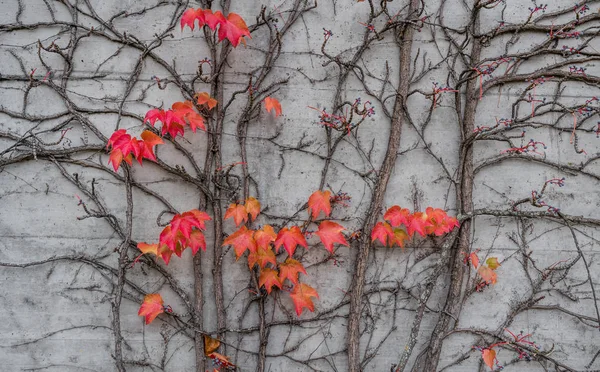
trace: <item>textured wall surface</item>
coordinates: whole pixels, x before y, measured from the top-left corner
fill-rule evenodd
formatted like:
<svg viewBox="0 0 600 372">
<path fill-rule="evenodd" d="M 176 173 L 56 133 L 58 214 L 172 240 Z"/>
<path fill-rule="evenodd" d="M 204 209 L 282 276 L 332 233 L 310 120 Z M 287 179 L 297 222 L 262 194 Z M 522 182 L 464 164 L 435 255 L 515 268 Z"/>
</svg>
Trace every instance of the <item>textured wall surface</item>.
<svg viewBox="0 0 600 372">
<path fill-rule="evenodd" d="M 547 41 L 546 31 L 530 35 L 514 31 L 483 43 L 482 64 L 498 61 L 501 56 L 530 52 L 537 44 L 553 52 L 494 66 L 493 74 L 481 75 L 482 97 L 479 101 L 480 75 L 471 76 L 476 92 L 468 92 L 465 84 L 471 70 L 468 54 L 473 41 L 459 32 L 469 21 L 469 5 L 456 1 L 427 1 L 412 45 L 412 75 L 398 156 L 385 194 L 384 208 L 395 204 L 421 210 L 431 205 L 457 215 L 457 185 L 461 182 L 465 133 L 461 133 L 460 112 L 471 93 L 478 97 L 474 126 L 494 127 L 500 118 L 512 118 L 518 125 L 492 128 L 488 138 L 473 138 L 473 210 L 489 210 L 472 219 L 470 246 L 481 257 L 499 257 L 498 282 L 476 293 L 476 270 L 466 264 L 459 317 L 445 338 L 437 371 L 485 371 L 478 347 L 490 346 L 493 334 L 512 338 L 503 328 L 531 335 L 544 357 L 529 354 L 535 361 L 523 362 L 511 346 L 496 349 L 504 371 L 599 370 L 600 361 L 592 361 L 600 343 L 596 298 L 600 277 L 597 221 L 600 202 L 597 129 L 598 101 L 587 101 L 598 95 L 598 23 L 581 26 L 582 37 Z M 117 127 L 139 136 L 143 117 L 149 109 L 190 98 L 182 84 L 197 92 L 210 90 L 210 85 L 197 79 L 198 61 L 210 57 L 202 31 L 179 28 L 179 15 L 196 2 L 145 0 L 0 0 L 0 315 L 0 371 L 115 371 L 114 300 L 122 238 L 115 227 L 126 225 L 126 194 L 123 169 L 116 173 L 107 164 L 106 140 Z M 260 108 L 249 119 L 247 142 L 250 191 L 267 208 L 257 223 L 302 223 L 308 213 L 301 209 L 310 194 L 319 188 L 325 164 L 324 188 L 352 196 L 347 206 L 335 205 L 333 214 L 351 232 L 361 228 L 387 147 L 399 71 L 399 48 L 389 30 L 352 61 L 368 32 L 369 2 L 321 0 L 316 8 L 304 11 L 282 38 L 280 52 L 262 88 L 282 103 L 283 115 L 277 118 Z M 290 297 L 276 295 L 264 301 L 269 325 L 266 371 L 347 371 L 346 340 L 350 290 L 358 244 L 337 248 L 334 260 L 312 236 L 303 257 L 309 272 L 305 281 L 320 291 L 315 313 L 305 311 L 296 324 Z M 119 314 L 126 371 L 193 371 L 196 361 L 190 313 L 173 283 L 192 299 L 195 290 L 191 251 L 161 267 L 169 276 L 144 263 L 130 264 L 138 252 L 131 248 Z M 405 249 L 374 246 L 368 259 L 360 345 L 364 371 L 389 371 L 409 344 L 422 293 L 439 257 L 443 238 L 423 238 L 410 241 Z M 206 133 L 187 133 L 156 151 L 167 168 L 149 162 L 134 166 L 132 241 L 155 242 L 162 228 L 156 219 L 167 207 L 156 195 L 180 212 L 199 207 L 200 189 L 176 172 L 183 167 L 192 178 L 202 179 L 182 151 L 202 167 L 207 154 Z M 236 261 L 232 249 L 225 249 L 223 259 L 224 302 L 227 310 L 227 353 L 242 371 L 256 371 L 259 343 L 257 302 L 245 260 Z M 224 77 L 224 103 L 232 97 L 223 121 L 222 165 L 241 162 L 237 133 L 241 112 L 247 103 L 248 79 L 259 75 L 272 39 L 264 24 L 227 56 Z M 344 101 L 353 102 L 370 100 L 376 110 L 350 135 L 331 131 L 340 141 L 333 156 L 319 114 Z M 423 311 L 417 341 L 408 363 L 412 367 L 434 331 L 452 280 L 449 270 L 442 270 Z M 523 0 L 507 0 L 480 13 L 482 32 L 517 23 L 526 24 L 533 3 Z M 263 4 L 270 28 L 282 28 L 295 1 L 232 1 L 231 8 L 253 26 Z M 213 285 L 213 230 L 207 230 L 208 250 L 201 253 L 204 296 L 203 328 L 209 332 L 217 331 Z M 161 316 L 149 326 L 137 314 L 144 293 L 159 292 L 178 317 Z M 588 225 L 560 216 L 547 206 L 531 204 L 532 190 L 540 191 L 546 180 L 565 177 L 565 187 L 548 184 L 543 201 L 566 215 L 591 219 Z M 542 25 L 569 23 L 575 12 L 550 16 L 575 4 L 549 0 Z M 544 67 L 555 72 L 548 81 L 532 89 L 526 77 Z M 221 194 L 223 208 L 243 197 L 230 183 Z M 439 93 L 432 109 L 434 81 L 461 91 Z M 531 140 L 543 142 L 529 152 L 507 151 Z M 405 2 L 389 2 L 390 14 L 405 15 Z M 589 0 L 590 10 L 579 17 L 596 17 L 600 4 Z M 488 86 L 493 80 L 517 73 L 525 77 Z M 352 64 L 342 79 L 338 60 Z M 226 219 L 223 232 L 231 234 L 236 226 Z M 92 193 L 103 204 L 102 210 L 82 189 Z M 104 219 L 88 215 L 79 200 Z M 586 43 L 585 54 L 567 53 Z M 333 33 L 324 48 L 323 28 Z M 582 75 L 569 70 L 571 66 L 587 68 Z M 574 119 L 578 130 L 574 145 L 571 139 Z M 379 29 L 387 23 L 378 17 L 373 24 Z M 242 172 L 237 164 L 231 174 Z"/>
</svg>

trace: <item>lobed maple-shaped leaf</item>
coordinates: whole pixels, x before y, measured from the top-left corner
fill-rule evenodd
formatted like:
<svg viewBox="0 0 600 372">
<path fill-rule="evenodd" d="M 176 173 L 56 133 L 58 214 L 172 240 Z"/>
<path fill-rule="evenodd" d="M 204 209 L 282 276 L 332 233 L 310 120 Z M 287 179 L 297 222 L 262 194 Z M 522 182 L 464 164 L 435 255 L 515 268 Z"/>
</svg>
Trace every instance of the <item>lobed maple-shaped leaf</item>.
<svg viewBox="0 0 600 372">
<path fill-rule="evenodd" d="M 496 351 L 492 349 L 483 349 L 482 352 L 482 357 L 486 365 L 492 370 L 496 369 L 495 368 Z"/>
<path fill-rule="evenodd" d="M 159 245 L 157 244 L 149 244 L 141 242 L 137 244 L 137 248 L 143 253 L 141 254 L 153 254 L 158 257 L 158 249 Z"/>
<path fill-rule="evenodd" d="M 107 149 L 112 146 L 112 148 L 109 158 L 109 164 L 112 164 L 115 171 L 117 171 L 122 161 L 126 161 L 130 166 L 132 163 L 132 157 L 136 158 L 141 165 L 143 157 L 156 162 L 156 158 L 153 151 L 155 145 L 163 143 L 162 139 L 149 131 L 144 131 L 141 135 L 142 139 L 140 140 L 127 134 L 125 129 L 121 129 L 114 132 L 109 139 L 107 143 Z"/>
<path fill-rule="evenodd" d="M 488 267 L 492 270 L 496 270 L 499 266 L 501 266 L 499 262 L 497 257 L 491 257 L 485 260 Z"/>
<path fill-rule="evenodd" d="M 295 309 L 298 316 L 300 316 L 304 308 L 307 308 L 309 311 L 314 312 L 314 304 L 311 297 L 319 298 L 317 291 L 313 288 L 306 284 L 301 283 L 294 286 L 294 288 L 290 294 L 290 296 L 294 304 Z"/>
<path fill-rule="evenodd" d="M 427 214 L 422 212 L 415 212 L 411 217 L 408 226 L 408 232 L 409 236 L 412 237 L 415 232 L 422 236 L 426 236 L 427 234 L 426 230 L 428 226 L 432 225 L 428 218 Z"/>
<path fill-rule="evenodd" d="M 260 270 L 259 281 L 259 287 L 264 286 L 268 294 L 270 294 L 272 290 L 272 287 L 277 286 L 280 290 L 282 286 L 277 270 L 269 268 L 264 268 Z"/>
<path fill-rule="evenodd" d="M 344 230 L 344 227 L 335 222 L 331 221 L 324 221 L 319 224 L 319 228 L 316 233 L 320 238 L 323 244 L 328 251 L 333 255 L 333 244 L 336 243 L 347 246 L 349 245 L 342 233 L 340 232 Z"/>
<path fill-rule="evenodd" d="M 181 256 L 182 252 L 188 247 L 192 248 L 192 252 L 195 256 L 199 248 L 206 250 L 205 236 L 202 232 L 206 227 L 204 222 L 212 219 L 204 212 L 194 209 L 174 216 L 171 221 L 162 231 L 159 237 L 159 244 L 168 248 L 172 253 L 167 253 L 159 246 L 159 253 L 167 264 L 173 252 L 178 256 Z"/>
<path fill-rule="evenodd" d="M 425 230 L 428 235 L 433 234 L 437 236 L 441 236 L 448 233 L 454 229 L 454 228 L 459 226 L 458 220 L 452 217 L 448 216 L 444 210 L 437 208 L 428 207 L 425 213 L 428 217 L 430 224 Z"/>
<path fill-rule="evenodd" d="M 390 240 L 388 240 L 389 245 L 392 246 L 396 244 L 402 248 L 404 248 L 405 241 L 409 240 L 410 238 L 409 236 L 404 229 L 396 228 L 394 229 L 393 230 L 393 238 Z"/>
<path fill-rule="evenodd" d="M 317 190 L 309 197 L 308 202 L 308 207 L 312 214 L 312 218 L 316 219 L 320 212 L 320 210 L 324 212 L 326 216 L 330 216 L 331 210 L 330 198 L 331 194 L 330 191 L 321 191 Z"/>
<path fill-rule="evenodd" d="M 371 237 L 372 241 L 379 240 L 385 247 L 387 242 L 391 247 L 395 239 L 394 232 L 391 225 L 386 222 L 378 222 L 374 227 L 371 233 Z"/>
<path fill-rule="evenodd" d="M 481 265 L 483 266 L 480 266 L 477 272 L 486 283 L 491 284 L 495 284 L 497 281 L 497 274 L 492 269 L 487 266 Z"/>
<path fill-rule="evenodd" d="M 476 269 L 479 267 L 479 258 L 476 252 L 473 252 L 469 254 L 468 259 Z"/>
<path fill-rule="evenodd" d="M 235 203 L 231 203 L 224 216 L 224 219 L 233 218 L 236 225 L 237 226 L 248 221 L 248 213 L 244 205 L 239 204 Z"/>
<path fill-rule="evenodd" d="M 295 284 L 298 284 L 298 277 L 300 272 L 306 275 L 307 273 L 304 267 L 300 262 L 296 260 L 288 257 L 284 263 L 279 264 L 279 278 L 281 283 L 284 283 L 285 279 L 291 280 L 290 281 Z"/>
<path fill-rule="evenodd" d="M 271 263 L 274 267 L 277 266 L 277 262 L 275 254 L 273 250 L 269 247 L 265 248 L 258 246 L 256 250 L 249 253 L 248 258 L 248 266 L 251 271 L 257 263 L 261 269 L 266 267 L 267 263 Z"/>
<path fill-rule="evenodd" d="M 149 324 L 160 314 L 164 312 L 163 300 L 159 293 L 146 295 L 142 304 L 138 312 L 138 316 L 145 316 L 145 324 Z"/>
<path fill-rule="evenodd" d="M 162 123 L 161 133 L 163 137 L 165 135 L 168 133 L 174 139 L 178 134 L 183 135 L 184 131 L 185 120 L 177 114 L 172 110 L 153 109 L 148 111 L 144 119 L 144 122 L 148 122 L 154 127 L 156 122 L 159 121 Z"/>
<path fill-rule="evenodd" d="M 192 254 L 195 255 L 200 248 L 204 251 L 206 251 L 206 243 L 204 234 L 201 231 L 197 230 L 192 230 L 189 237 L 187 242 L 189 246 L 192 250 Z"/>
<path fill-rule="evenodd" d="M 257 250 L 256 243 L 253 237 L 254 231 L 249 229 L 245 226 L 243 226 L 225 239 L 222 246 L 232 245 L 234 248 L 236 256 L 236 260 L 244 254 L 246 250 L 250 250 L 251 253 Z"/>
<path fill-rule="evenodd" d="M 247 213 L 251 216 L 253 221 L 255 220 L 260 212 L 261 208 L 261 206 L 260 202 L 256 199 L 252 197 L 250 197 L 246 199 L 246 201 L 244 207 Z"/>
<path fill-rule="evenodd" d="M 292 226 L 291 228 L 283 227 L 279 232 L 275 241 L 276 250 L 278 253 L 282 244 L 285 249 L 290 257 L 292 257 L 298 244 L 306 248 L 307 248 L 307 243 L 305 238 L 298 226 Z"/>
<path fill-rule="evenodd" d="M 255 231 L 254 238 L 257 246 L 265 249 L 269 248 L 269 245 L 276 240 L 277 236 L 272 226 L 268 225 L 264 225 L 262 229 Z"/>
<path fill-rule="evenodd" d="M 246 36 L 251 38 L 249 30 L 245 22 L 240 16 L 235 13 L 230 13 L 226 18 L 219 10 L 213 13 L 211 9 L 189 9 L 183 14 L 181 21 L 181 26 L 182 30 L 187 25 L 193 30 L 195 25 L 195 21 L 198 20 L 200 27 L 207 25 L 213 32 L 219 25 L 218 36 L 220 41 L 228 39 L 233 46 L 237 47 L 241 41 L 244 41 L 243 37 Z"/>
<path fill-rule="evenodd" d="M 192 132 L 196 132 L 196 129 L 199 128 L 205 131 L 207 130 L 204 123 L 204 118 L 194 110 L 193 102 L 189 101 L 182 102 L 176 102 L 172 105 L 172 109 L 175 114 L 183 120 L 187 122 Z"/>
<path fill-rule="evenodd" d="M 276 117 L 280 116 L 282 114 L 282 110 L 280 102 L 276 99 L 271 97 L 266 97 L 264 100 L 266 112 L 274 112 Z"/>
<path fill-rule="evenodd" d="M 206 105 L 211 111 L 218 104 L 217 100 L 213 98 L 206 92 L 203 92 L 196 94 L 197 103 L 200 105 Z"/>
<path fill-rule="evenodd" d="M 388 209 L 384 215 L 384 219 L 390 223 L 392 227 L 397 227 L 403 224 L 407 226 L 409 225 L 411 213 L 408 209 L 400 207 L 396 205 Z"/>
</svg>

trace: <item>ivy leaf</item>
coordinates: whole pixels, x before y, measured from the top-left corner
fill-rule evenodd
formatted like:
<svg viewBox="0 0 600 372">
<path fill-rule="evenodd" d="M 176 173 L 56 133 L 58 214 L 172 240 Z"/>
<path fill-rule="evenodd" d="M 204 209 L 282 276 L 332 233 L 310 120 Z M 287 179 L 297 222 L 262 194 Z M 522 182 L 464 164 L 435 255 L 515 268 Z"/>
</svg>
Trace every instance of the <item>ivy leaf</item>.
<svg viewBox="0 0 600 372">
<path fill-rule="evenodd" d="M 146 295 L 142 304 L 138 312 L 138 316 L 145 316 L 145 324 L 149 324 L 160 314 L 164 312 L 163 300 L 159 293 Z"/>
<path fill-rule="evenodd" d="M 211 111 L 218 104 L 217 100 L 213 98 L 207 92 L 204 92 L 196 94 L 197 103 L 200 105 L 206 105 Z"/>
<path fill-rule="evenodd" d="M 428 207 L 426 210 L 426 214 L 428 217 L 430 225 L 425 228 L 427 235 L 432 234 L 437 236 L 441 236 L 452 231 L 455 227 L 459 227 L 458 219 L 448 216 L 444 210 L 437 208 Z"/>
<path fill-rule="evenodd" d="M 500 266 L 501 266 L 499 262 L 497 257 L 491 257 L 486 260 L 487 267 L 488 266 L 491 270 L 495 270 Z"/>
<path fill-rule="evenodd" d="M 237 226 L 248 221 L 248 213 L 244 205 L 239 204 L 235 203 L 231 203 L 224 216 L 224 219 L 233 218 L 236 225 Z"/>
<path fill-rule="evenodd" d="M 303 265 L 298 261 L 292 258 L 287 258 L 284 263 L 279 264 L 279 278 L 281 283 L 284 283 L 285 279 L 291 280 L 290 281 L 295 284 L 298 284 L 298 277 L 300 272 L 306 275 L 307 273 Z"/>
<path fill-rule="evenodd" d="M 485 282 L 489 284 L 495 284 L 497 281 L 497 275 L 492 269 L 487 266 L 479 266 L 478 273 Z"/>
<path fill-rule="evenodd" d="M 394 240 L 394 233 L 391 225 L 386 222 L 378 222 L 373 229 L 371 233 L 371 237 L 372 241 L 379 240 L 385 247 L 387 242 L 391 246 Z"/>
<path fill-rule="evenodd" d="M 251 253 L 257 250 L 256 243 L 253 237 L 254 230 L 249 230 L 246 226 L 242 226 L 242 227 L 232 234 L 225 239 L 222 246 L 231 245 L 235 248 L 236 260 L 244 254 L 246 250 L 250 250 Z"/>
<path fill-rule="evenodd" d="M 288 253 L 290 257 L 292 257 L 298 244 L 306 248 L 307 248 L 307 243 L 305 238 L 298 226 L 292 226 L 289 230 L 286 226 L 279 231 L 277 238 L 275 242 L 276 251 L 279 252 L 279 248 L 283 245 L 285 249 Z"/>
<path fill-rule="evenodd" d="M 242 40 L 244 36 L 251 38 L 249 30 L 245 22 L 242 17 L 235 13 L 229 13 L 226 19 L 221 13 L 220 18 L 220 25 L 218 35 L 220 41 L 226 38 L 229 40 L 233 47 L 237 47 Z"/>
<path fill-rule="evenodd" d="M 316 219 L 321 210 L 328 216 L 331 214 L 330 195 L 331 195 L 330 191 L 321 191 L 317 190 L 309 197 L 308 202 L 309 211 L 313 212 L 312 213 L 312 218 Z"/>
<path fill-rule="evenodd" d="M 416 231 L 419 235 L 423 236 L 427 235 L 426 228 L 432 224 L 428 219 L 427 214 L 422 212 L 416 212 L 411 216 L 408 228 L 408 233 L 411 238 Z"/>
<path fill-rule="evenodd" d="M 496 358 L 496 351 L 492 349 L 483 349 L 482 352 L 482 356 L 485 363 L 490 369 L 494 370 L 495 364 L 494 362 Z"/>
<path fill-rule="evenodd" d="M 222 368 L 230 369 L 235 367 L 235 365 L 229 361 L 227 357 L 218 353 L 214 352 L 208 355 L 208 357 L 212 359 L 214 364 L 219 366 Z"/>
<path fill-rule="evenodd" d="M 268 294 L 270 294 L 273 286 L 277 286 L 280 290 L 282 286 L 277 270 L 269 268 L 264 268 L 260 270 L 259 281 L 259 287 L 264 286 Z"/>
<path fill-rule="evenodd" d="M 146 130 L 141 133 L 141 137 L 143 140 L 142 144 L 140 148 L 140 155 L 138 160 L 141 164 L 141 158 L 147 158 L 153 161 L 156 161 L 156 157 L 154 153 L 153 148 L 155 145 L 164 144 L 164 141 L 157 135 L 150 131 Z"/>
<path fill-rule="evenodd" d="M 277 266 L 277 262 L 275 254 L 272 249 L 268 247 L 264 248 L 259 245 L 256 250 L 249 253 L 248 258 L 248 266 L 251 271 L 257 263 L 261 269 L 266 267 L 267 263 L 271 263 L 273 266 Z"/>
<path fill-rule="evenodd" d="M 204 118 L 194 110 L 193 102 L 189 101 L 183 102 L 175 102 L 172 106 L 173 112 L 180 118 L 188 123 L 192 132 L 196 132 L 196 129 L 199 128 L 205 131 L 206 129 L 204 122 Z M 182 136 L 183 134 L 183 128 L 182 130 Z"/>
<path fill-rule="evenodd" d="M 333 244 L 338 243 L 342 245 L 348 246 L 348 243 L 342 233 L 340 232 L 344 230 L 344 227 L 335 222 L 331 221 L 324 221 L 319 224 L 319 229 L 316 233 L 320 238 L 323 244 L 328 251 L 333 255 Z"/>
<path fill-rule="evenodd" d="M 252 197 L 250 197 L 246 199 L 246 201 L 244 207 L 247 213 L 251 216 L 253 221 L 255 220 L 260 212 L 261 207 L 260 202 L 256 199 Z"/>
<path fill-rule="evenodd" d="M 479 258 L 475 251 L 469 254 L 469 258 L 468 258 L 471 262 L 473 266 L 477 269 L 479 266 Z"/>
<path fill-rule="evenodd" d="M 261 247 L 265 249 L 269 248 L 270 243 L 276 241 L 277 235 L 271 225 L 265 224 L 262 229 L 255 231 L 254 238 L 258 247 Z"/>
<path fill-rule="evenodd" d="M 137 247 L 142 253 L 143 254 L 153 254 L 158 257 L 158 249 L 159 245 L 157 244 L 153 244 L 139 243 L 138 242 Z"/>
<path fill-rule="evenodd" d="M 192 250 L 192 254 L 195 255 L 200 247 L 204 251 L 206 251 L 206 243 L 204 234 L 199 230 L 194 229 L 191 233 L 189 238 L 188 239 L 188 243 L 190 247 Z"/>
<path fill-rule="evenodd" d="M 185 123 L 184 119 L 179 116 L 172 110 L 152 109 L 146 115 L 143 122 L 149 122 L 151 126 L 155 125 L 156 121 L 160 121 L 162 124 L 161 133 L 164 137 L 167 133 L 174 139 L 178 134 L 183 135 L 184 133 L 184 127 Z"/>
<path fill-rule="evenodd" d="M 186 10 L 183 14 L 180 22 L 182 31 L 186 25 L 190 27 L 192 31 L 195 27 L 195 22 L 198 17 L 198 15 L 195 9 L 191 8 Z M 199 26 L 202 27 L 203 23 L 202 21 Z"/>
<path fill-rule="evenodd" d="M 162 258 L 166 265 L 168 265 L 170 261 L 170 259 L 173 253 L 174 252 L 170 249 L 164 244 L 160 244 L 159 243 L 157 252 L 160 257 Z"/>
<path fill-rule="evenodd" d="M 290 296 L 294 304 L 295 309 L 298 316 L 300 316 L 304 308 L 307 308 L 309 311 L 314 312 L 314 304 L 311 297 L 319 298 L 317 291 L 313 288 L 306 284 L 302 283 L 294 286 L 294 288 L 290 294 Z"/>
<path fill-rule="evenodd" d="M 274 112 L 276 117 L 280 116 L 282 114 L 282 110 L 280 102 L 276 99 L 271 97 L 266 97 L 264 100 L 266 112 Z"/>
<path fill-rule="evenodd" d="M 206 356 L 208 356 L 214 352 L 220 347 L 221 343 L 219 340 L 206 335 L 203 336 L 204 348 L 204 352 Z"/>
<path fill-rule="evenodd" d="M 409 210 L 405 208 L 401 208 L 396 205 L 388 209 L 384 215 L 384 219 L 390 223 L 392 227 L 397 227 L 403 224 L 407 226 L 409 225 L 410 217 L 411 214 Z"/>
<path fill-rule="evenodd" d="M 405 241 L 409 240 L 410 238 L 404 229 L 397 228 L 393 229 L 393 237 L 391 240 L 387 240 L 391 247 L 394 244 L 396 244 L 402 248 L 404 248 Z"/>
</svg>

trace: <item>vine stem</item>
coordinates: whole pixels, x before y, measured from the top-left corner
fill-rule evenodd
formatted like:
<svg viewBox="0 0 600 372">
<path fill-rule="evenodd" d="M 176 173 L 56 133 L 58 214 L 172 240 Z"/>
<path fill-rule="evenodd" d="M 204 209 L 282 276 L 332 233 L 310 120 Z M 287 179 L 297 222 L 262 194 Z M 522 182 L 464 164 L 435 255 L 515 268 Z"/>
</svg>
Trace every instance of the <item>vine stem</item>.
<svg viewBox="0 0 600 372">
<path fill-rule="evenodd" d="M 399 86 L 395 101 L 391 124 L 389 140 L 386 153 L 373 194 L 363 228 L 364 234 L 360 240 L 350 292 L 350 307 L 347 330 L 348 362 L 348 372 L 357 372 L 361 371 L 360 348 L 360 318 L 362 307 L 361 305 L 368 259 L 372 243 L 368 234 L 374 226 L 379 216 L 390 176 L 395 165 L 400 144 L 402 126 L 406 118 L 406 110 L 405 105 L 410 85 L 411 53 L 414 32 L 414 28 L 405 24 L 398 30 L 399 34 L 397 41 L 400 45 L 399 64 Z M 410 0 L 407 17 L 413 16 L 418 11 L 419 0 Z"/>
</svg>

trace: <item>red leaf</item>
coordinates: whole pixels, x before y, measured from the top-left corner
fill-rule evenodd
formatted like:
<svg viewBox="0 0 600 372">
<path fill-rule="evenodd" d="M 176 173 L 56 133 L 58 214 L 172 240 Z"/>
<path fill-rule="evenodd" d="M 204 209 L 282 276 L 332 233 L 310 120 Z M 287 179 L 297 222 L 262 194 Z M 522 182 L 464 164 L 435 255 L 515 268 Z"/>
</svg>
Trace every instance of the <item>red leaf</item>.
<svg viewBox="0 0 600 372">
<path fill-rule="evenodd" d="M 183 122 L 187 121 L 192 131 L 196 133 L 196 127 L 206 131 L 206 128 L 204 122 L 204 118 L 194 110 L 193 102 L 189 101 L 184 102 L 175 102 L 172 106 L 173 111 L 175 115 L 179 117 Z M 183 129 L 182 132 L 183 135 Z"/>
<path fill-rule="evenodd" d="M 224 217 L 226 219 L 233 218 L 236 225 L 238 227 L 241 223 L 245 223 L 248 219 L 248 213 L 244 205 L 232 203 L 227 210 Z"/>
<path fill-rule="evenodd" d="M 284 283 L 285 279 L 291 280 L 290 281 L 295 284 L 298 284 L 298 276 L 300 272 L 304 273 L 306 275 L 307 273 L 304 267 L 300 262 L 296 260 L 288 257 L 284 263 L 279 264 L 279 278 L 281 283 Z"/>
<path fill-rule="evenodd" d="M 268 294 L 270 294 L 274 285 L 280 289 L 281 289 L 282 285 L 279 279 L 278 273 L 276 270 L 268 268 L 264 268 L 260 270 L 259 281 L 259 287 L 264 286 Z"/>
<path fill-rule="evenodd" d="M 430 224 L 431 225 L 426 227 L 426 234 L 433 234 L 437 236 L 441 236 L 452 231 L 456 227 L 460 227 L 457 219 L 448 216 L 445 211 L 441 209 L 428 207 L 426 210 L 426 214 L 428 217 Z"/>
<path fill-rule="evenodd" d="M 494 370 L 495 368 L 495 364 L 496 354 L 495 350 L 491 349 L 483 349 L 482 352 L 482 356 L 485 363 L 490 369 Z"/>
<path fill-rule="evenodd" d="M 220 18 L 220 25 L 218 35 L 220 41 L 226 38 L 229 40 L 233 47 L 237 47 L 242 40 L 244 36 L 251 38 L 249 30 L 244 20 L 238 14 L 234 13 L 230 13 L 225 20 L 224 16 L 221 13 Z"/>
<path fill-rule="evenodd" d="M 419 235 L 423 236 L 427 235 L 426 228 L 432 225 L 428 218 L 427 214 L 422 212 L 415 212 L 410 219 L 408 227 L 408 233 L 411 238 L 416 231 Z"/>
<path fill-rule="evenodd" d="M 164 244 L 159 244 L 158 249 L 157 251 L 159 256 L 162 258 L 166 265 L 168 265 L 171 257 L 173 253 L 174 252 L 170 249 Z"/>
<path fill-rule="evenodd" d="M 328 251 L 333 254 L 333 244 L 338 243 L 342 245 L 348 246 L 348 243 L 342 233 L 340 232 L 344 230 L 344 227 L 335 222 L 329 221 L 324 221 L 319 224 L 319 229 L 316 233 L 320 238 L 323 244 Z"/>
<path fill-rule="evenodd" d="M 270 243 L 274 242 L 276 240 L 277 236 L 273 228 L 269 225 L 264 225 L 262 229 L 255 231 L 254 238 L 258 247 L 265 249 L 269 248 Z"/>
<path fill-rule="evenodd" d="M 204 92 L 196 94 L 197 103 L 200 105 L 207 105 L 207 106 L 211 111 L 217 104 L 217 100 L 211 97 L 210 97 L 209 93 Z"/>
<path fill-rule="evenodd" d="M 319 298 L 317 291 L 313 288 L 306 284 L 302 283 L 294 286 L 294 288 L 290 294 L 290 296 L 294 304 L 295 309 L 298 316 L 300 316 L 304 308 L 306 308 L 312 312 L 314 312 L 314 304 L 311 299 L 311 297 Z"/>
<path fill-rule="evenodd" d="M 183 135 L 184 131 L 185 120 L 181 117 L 177 115 L 174 111 L 170 110 L 165 111 L 157 109 L 153 109 L 148 112 L 145 117 L 144 122 L 148 121 L 153 127 L 156 121 L 161 121 L 162 123 L 161 133 L 163 136 L 168 133 L 174 139 L 178 134 Z"/>
<path fill-rule="evenodd" d="M 258 246 L 256 250 L 249 253 L 248 258 L 248 265 L 251 271 L 257 263 L 261 269 L 266 267 L 267 263 L 271 263 L 274 267 L 277 266 L 276 255 L 270 247 L 265 248 Z"/>
<path fill-rule="evenodd" d="M 279 252 L 279 248 L 283 245 L 285 249 L 288 253 L 290 257 L 292 257 L 298 244 L 306 248 L 307 247 L 307 243 L 304 236 L 298 226 L 292 226 L 289 230 L 286 226 L 279 231 L 277 238 L 275 242 L 276 251 Z"/>
<path fill-rule="evenodd" d="M 193 31 L 195 27 L 195 22 L 198 16 L 196 10 L 192 8 L 186 10 L 183 14 L 180 22 L 182 31 L 186 25 L 190 27 Z"/>
<path fill-rule="evenodd" d="M 231 245 L 234 247 L 236 258 L 237 259 L 244 254 L 246 250 L 250 250 L 250 252 L 256 251 L 256 244 L 253 236 L 254 230 L 249 230 L 246 226 L 242 226 L 242 227 L 232 234 L 225 239 L 222 246 Z"/>
<path fill-rule="evenodd" d="M 164 312 L 163 300 L 160 294 L 150 294 L 146 295 L 142 304 L 138 312 L 138 316 L 145 316 L 145 324 L 149 324 L 160 314 Z"/>
<path fill-rule="evenodd" d="M 261 207 L 260 202 L 256 199 L 252 197 L 250 197 L 246 199 L 245 205 L 244 207 L 248 215 L 249 213 L 252 218 L 254 221 L 260 212 Z"/>
<path fill-rule="evenodd" d="M 312 218 L 316 219 L 321 210 L 328 216 L 331 214 L 330 195 L 331 195 L 330 191 L 321 191 L 317 190 L 309 197 L 308 204 L 309 209 L 312 213 Z"/>
<path fill-rule="evenodd" d="M 113 149 L 110 154 L 108 163 L 113 165 L 115 171 L 116 173 L 118 169 L 123 160 L 123 153 L 118 149 Z"/>
<path fill-rule="evenodd" d="M 192 231 L 189 238 L 187 242 L 190 247 L 192 250 L 192 254 L 195 255 L 200 247 L 204 251 L 206 251 L 206 243 L 204 234 L 199 230 L 192 230 Z"/>
<path fill-rule="evenodd" d="M 223 368 L 230 369 L 230 367 L 235 367 L 235 365 L 229 361 L 227 357 L 218 353 L 214 352 L 208 355 L 208 357 L 212 359 L 214 364 L 219 366 Z M 215 371 L 217 371 L 216 368 Z"/>
<path fill-rule="evenodd" d="M 214 31 L 219 24 L 225 19 L 223 15 L 220 11 L 216 11 L 214 14 L 211 9 L 204 9 L 206 10 L 202 10 L 204 16 L 205 24 L 209 26 L 210 29 Z"/>
<path fill-rule="evenodd" d="M 410 217 L 411 214 L 409 210 L 405 208 L 401 208 L 396 205 L 388 209 L 384 215 L 384 219 L 388 221 L 392 227 L 397 227 L 403 224 L 407 226 L 409 225 Z"/>
<path fill-rule="evenodd" d="M 372 241 L 378 240 L 385 246 L 386 242 L 391 246 L 394 240 L 394 233 L 392 229 L 391 225 L 386 222 L 378 222 L 373 229 L 371 233 L 371 237 Z"/>
<path fill-rule="evenodd" d="M 266 111 L 269 112 L 273 111 L 274 112 L 276 117 L 280 116 L 282 114 L 282 110 L 280 102 L 276 99 L 271 97 L 267 97 L 264 99 L 265 107 Z"/>
</svg>

